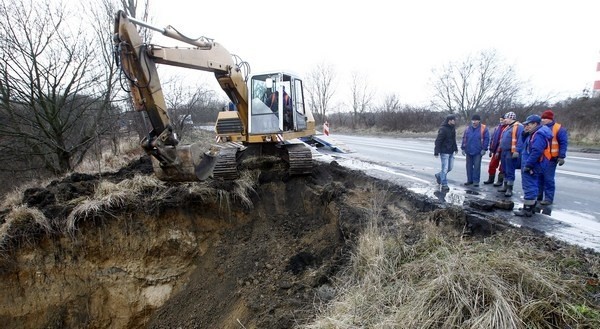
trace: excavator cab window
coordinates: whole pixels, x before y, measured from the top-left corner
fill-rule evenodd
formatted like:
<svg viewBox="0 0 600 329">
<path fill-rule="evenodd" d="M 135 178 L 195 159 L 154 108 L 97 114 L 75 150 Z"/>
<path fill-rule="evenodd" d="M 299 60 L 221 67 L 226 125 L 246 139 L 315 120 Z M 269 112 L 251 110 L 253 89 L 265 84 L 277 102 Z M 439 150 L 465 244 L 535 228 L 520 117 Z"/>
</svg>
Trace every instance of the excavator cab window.
<svg viewBox="0 0 600 329">
<path fill-rule="evenodd" d="M 274 133 L 290 131 L 300 129 L 297 124 L 298 118 L 298 111 L 304 112 L 302 89 L 301 81 L 293 76 L 281 73 L 271 73 L 273 74 L 254 75 L 251 80 L 251 88 L 250 92 L 251 96 L 250 117 L 250 133 Z"/>
</svg>

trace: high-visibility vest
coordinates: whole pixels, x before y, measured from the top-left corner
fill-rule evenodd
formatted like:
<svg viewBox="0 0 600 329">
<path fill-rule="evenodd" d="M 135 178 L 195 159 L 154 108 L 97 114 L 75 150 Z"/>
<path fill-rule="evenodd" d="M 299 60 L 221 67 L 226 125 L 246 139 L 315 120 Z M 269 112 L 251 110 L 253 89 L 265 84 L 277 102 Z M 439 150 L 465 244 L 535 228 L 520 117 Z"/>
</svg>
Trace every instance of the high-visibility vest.
<svg viewBox="0 0 600 329">
<path fill-rule="evenodd" d="M 485 124 L 481 124 L 480 127 L 480 132 L 481 138 L 480 136 L 480 141 L 482 148 L 484 148 L 484 144 L 483 146 L 484 140 L 484 134 L 486 126 Z M 463 143 L 465 144 L 467 143 L 466 138 L 466 132 L 463 136 Z M 467 128 L 468 130 L 468 127 Z"/>
<path fill-rule="evenodd" d="M 554 158 L 558 157 L 559 152 L 558 154 L 559 149 L 558 140 L 557 136 L 561 126 L 560 123 L 554 123 L 554 126 L 552 126 L 552 142 L 550 145 L 550 151 L 549 149 L 550 154 L 550 158 Z"/>
<path fill-rule="evenodd" d="M 549 161 L 550 157 L 547 156 L 549 155 L 550 143 L 547 142 L 547 145 L 545 149 L 544 150 L 543 154 L 539 156 L 538 162 L 542 162 L 544 157 L 546 157 Z M 529 145 L 529 149 L 531 146 L 531 140 L 532 142 L 534 138 L 537 133 L 538 133 L 539 129 L 538 129 L 531 135 L 529 141 L 530 141 Z M 528 151 L 530 152 L 530 148 Z"/>
<path fill-rule="evenodd" d="M 517 152 L 516 145 L 517 147 L 517 130 L 519 129 L 516 129 L 521 123 L 517 121 L 515 121 L 509 126 L 512 126 L 512 132 L 511 149 L 511 153 L 513 153 Z"/>
</svg>

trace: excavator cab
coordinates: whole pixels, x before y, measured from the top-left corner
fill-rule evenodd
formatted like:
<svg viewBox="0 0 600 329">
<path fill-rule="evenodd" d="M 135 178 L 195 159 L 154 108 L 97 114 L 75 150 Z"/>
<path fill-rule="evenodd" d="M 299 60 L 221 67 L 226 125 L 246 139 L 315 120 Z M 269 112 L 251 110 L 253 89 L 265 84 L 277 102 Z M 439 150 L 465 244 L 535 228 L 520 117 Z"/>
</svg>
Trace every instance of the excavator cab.
<svg viewBox="0 0 600 329">
<path fill-rule="evenodd" d="M 251 75 L 249 85 L 249 93 L 251 100 L 249 107 L 249 115 L 250 117 L 248 129 L 250 134 L 266 134 L 286 132 L 302 131 L 306 129 L 308 120 L 304 103 L 304 98 L 302 80 L 298 77 L 292 74 L 280 72 L 273 72 Z"/>
</svg>

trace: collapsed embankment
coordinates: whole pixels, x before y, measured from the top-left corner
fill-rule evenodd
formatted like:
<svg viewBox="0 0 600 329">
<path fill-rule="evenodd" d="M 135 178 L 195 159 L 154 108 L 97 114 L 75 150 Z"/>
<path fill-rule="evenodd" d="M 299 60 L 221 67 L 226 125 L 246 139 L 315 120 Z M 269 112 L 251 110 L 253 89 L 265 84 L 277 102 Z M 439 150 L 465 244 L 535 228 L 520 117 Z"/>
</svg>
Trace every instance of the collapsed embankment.
<svg viewBox="0 0 600 329">
<path fill-rule="evenodd" d="M 439 204 L 404 189 L 340 167 L 334 163 L 316 165 L 312 175 L 287 178 L 284 165 L 274 158 L 245 163 L 243 178 L 233 183 L 214 182 L 167 184 L 152 178 L 148 159 L 143 158 L 119 172 L 100 176 L 75 174 L 47 186 L 25 190 L 21 202 L 5 203 L 5 209 L 1 211 L 0 250 L 0 324 L 11 328 L 289 328 L 314 319 L 314 304 L 331 300 L 331 280 L 347 263 L 361 229 L 375 216 L 383 223 L 393 223 L 399 220 L 444 222 L 466 236 L 488 235 L 507 228 L 501 223 L 451 207 L 442 209 Z"/>
</svg>

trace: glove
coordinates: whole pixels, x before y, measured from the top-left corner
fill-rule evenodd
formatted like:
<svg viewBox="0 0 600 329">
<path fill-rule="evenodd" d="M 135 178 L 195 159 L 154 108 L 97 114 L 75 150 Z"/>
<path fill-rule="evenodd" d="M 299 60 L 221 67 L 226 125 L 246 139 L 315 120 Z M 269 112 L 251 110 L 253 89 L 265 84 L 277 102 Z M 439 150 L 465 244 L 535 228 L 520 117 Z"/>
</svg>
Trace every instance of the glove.
<svg viewBox="0 0 600 329">
<path fill-rule="evenodd" d="M 512 157 L 513 159 L 517 159 L 519 156 L 519 152 L 514 152 L 513 154 L 512 152 Z"/>
<path fill-rule="evenodd" d="M 490 159 L 492 156 L 493 158 L 494 153 L 490 151 L 489 154 Z"/>
<path fill-rule="evenodd" d="M 565 161 L 564 158 L 558 158 L 557 162 L 559 166 L 560 166 L 564 165 Z"/>
<path fill-rule="evenodd" d="M 486 150 L 482 150 L 481 152 L 481 156 L 484 156 L 486 154 Z"/>
<path fill-rule="evenodd" d="M 527 166 L 526 165 L 523 169 L 523 172 L 530 173 L 528 174 L 533 174 L 533 169 L 531 167 Z"/>
<path fill-rule="evenodd" d="M 464 157 L 466 154 L 464 150 L 461 150 L 461 153 Z"/>
<path fill-rule="evenodd" d="M 439 157 L 439 154 L 434 154 L 434 157 L 437 158 Z"/>
</svg>

